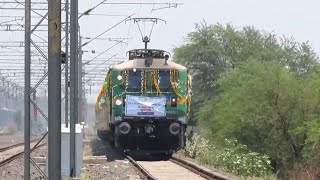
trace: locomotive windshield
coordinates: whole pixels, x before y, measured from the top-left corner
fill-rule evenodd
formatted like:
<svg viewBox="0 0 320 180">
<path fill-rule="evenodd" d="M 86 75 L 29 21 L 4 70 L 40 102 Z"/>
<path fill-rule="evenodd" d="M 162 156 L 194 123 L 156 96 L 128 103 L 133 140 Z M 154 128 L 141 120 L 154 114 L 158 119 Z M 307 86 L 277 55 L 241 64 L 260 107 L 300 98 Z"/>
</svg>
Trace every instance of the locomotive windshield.
<svg viewBox="0 0 320 180">
<path fill-rule="evenodd" d="M 141 72 L 135 71 L 137 72 L 130 71 L 128 74 L 127 79 L 127 83 L 126 85 L 128 89 L 137 89 L 141 88 Z"/>
<path fill-rule="evenodd" d="M 142 79 L 143 79 L 141 75 L 141 71 L 130 71 L 127 73 L 126 84 L 126 88 L 129 89 L 133 89 L 138 90 L 136 89 L 141 89 L 141 83 Z M 158 82 L 159 88 L 163 91 L 170 91 L 170 90 L 172 87 L 170 80 L 170 72 L 168 71 L 159 71 L 158 80 L 157 84 Z M 147 75 L 146 74 L 145 80 L 142 81 L 145 81 L 147 87 L 151 85 L 151 83 L 153 84 L 153 78 L 151 78 L 151 74 Z M 155 90 L 156 90 L 155 86 L 153 85 L 152 84 L 152 89 Z M 148 87 L 147 89 L 149 89 Z"/>
<path fill-rule="evenodd" d="M 169 90 L 167 89 L 171 88 L 170 76 L 170 72 L 166 71 L 160 71 L 159 74 L 159 88 L 165 90 Z"/>
</svg>

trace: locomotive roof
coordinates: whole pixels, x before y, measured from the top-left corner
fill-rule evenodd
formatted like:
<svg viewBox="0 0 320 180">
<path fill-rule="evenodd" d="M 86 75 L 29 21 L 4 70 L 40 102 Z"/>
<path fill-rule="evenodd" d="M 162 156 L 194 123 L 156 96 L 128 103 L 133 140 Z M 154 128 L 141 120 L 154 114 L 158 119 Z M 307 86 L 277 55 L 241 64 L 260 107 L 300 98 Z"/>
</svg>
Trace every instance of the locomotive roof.
<svg viewBox="0 0 320 180">
<path fill-rule="evenodd" d="M 154 57 L 152 65 L 150 67 L 146 67 L 145 64 L 145 59 L 135 59 L 129 60 L 119 64 L 113 66 L 112 68 L 115 69 L 120 69 L 118 70 L 127 69 L 137 68 L 140 69 L 174 69 L 183 70 L 187 70 L 187 68 L 186 67 L 171 61 L 167 61 L 167 65 L 165 65 L 165 59 L 163 58 L 159 59 Z"/>
</svg>

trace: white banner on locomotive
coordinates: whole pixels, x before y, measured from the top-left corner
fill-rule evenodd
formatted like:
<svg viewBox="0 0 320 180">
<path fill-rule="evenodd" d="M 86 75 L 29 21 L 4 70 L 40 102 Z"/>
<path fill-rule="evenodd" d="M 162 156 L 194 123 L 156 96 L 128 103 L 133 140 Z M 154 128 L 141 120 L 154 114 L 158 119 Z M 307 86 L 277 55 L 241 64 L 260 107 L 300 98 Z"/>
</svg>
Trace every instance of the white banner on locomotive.
<svg viewBox="0 0 320 180">
<path fill-rule="evenodd" d="M 159 98 L 161 97 L 151 97 L 137 96 L 133 96 L 127 95 L 126 97 L 125 112 L 126 116 L 132 116 L 155 117 L 159 117 L 166 116 L 166 108 L 165 110 L 166 99 L 165 97 Z"/>
</svg>

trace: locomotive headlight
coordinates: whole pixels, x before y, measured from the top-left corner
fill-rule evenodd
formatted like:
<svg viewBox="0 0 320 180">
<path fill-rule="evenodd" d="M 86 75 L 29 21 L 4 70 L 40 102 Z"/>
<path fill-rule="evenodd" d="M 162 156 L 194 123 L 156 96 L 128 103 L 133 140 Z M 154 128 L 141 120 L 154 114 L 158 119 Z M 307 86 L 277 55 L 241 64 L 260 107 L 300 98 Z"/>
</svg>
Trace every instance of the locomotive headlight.
<svg viewBox="0 0 320 180">
<path fill-rule="evenodd" d="M 122 80 L 122 76 L 120 75 L 119 74 L 117 78 L 120 82 Z"/>
<path fill-rule="evenodd" d="M 177 98 L 175 97 L 171 97 L 171 105 L 172 107 L 176 107 L 177 105 Z"/>
<path fill-rule="evenodd" d="M 123 102 L 119 99 L 118 99 L 115 101 L 116 105 L 120 106 L 122 103 Z"/>
<path fill-rule="evenodd" d="M 180 131 L 180 124 L 175 122 L 171 124 L 170 123 L 169 130 L 172 135 L 177 135 Z"/>
</svg>

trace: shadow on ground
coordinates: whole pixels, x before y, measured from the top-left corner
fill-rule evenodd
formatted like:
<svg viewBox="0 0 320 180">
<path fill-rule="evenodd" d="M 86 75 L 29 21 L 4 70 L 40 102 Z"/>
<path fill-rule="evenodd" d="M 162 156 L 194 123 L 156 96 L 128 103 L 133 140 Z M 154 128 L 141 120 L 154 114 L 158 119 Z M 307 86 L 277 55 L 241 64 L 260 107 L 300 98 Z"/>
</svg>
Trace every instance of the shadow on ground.
<svg viewBox="0 0 320 180">
<path fill-rule="evenodd" d="M 97 138 L 93 138 L 91 141 L 90 146 L 92 151 L 92 155 L 95 156 L 105 156 L 107 157 L 107 161 L 124 160 L 125 158 L 125 157 L 121 151 L 116 149 L 110 145 L 110 143 L 106 141 L 103 141 Z"/>
<path fill-rule="evenodd" d="M 117 149 L 113 146 L 107 141 L 103 141 L 96 137 L 92 137 L 90 144 L 91 150 L 93 156 L 105 156 L 107 157 L 107 161 L 123 160 L 125 159 L 125 155 L 121 150 Z M 147 154 L 140 151 L 136 152 L 127 152 L 126 154 L 133 158 L 134 160 L 141 161 L 154 161 L 169 160 L 171 156 L 172 155 L 162 154 Z"/>
</svg>

